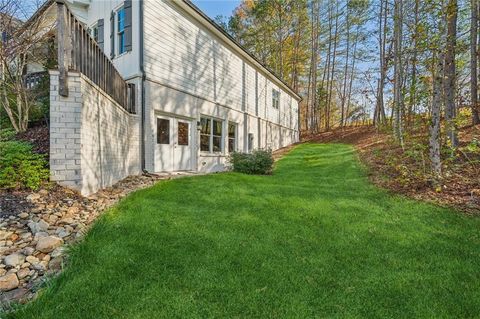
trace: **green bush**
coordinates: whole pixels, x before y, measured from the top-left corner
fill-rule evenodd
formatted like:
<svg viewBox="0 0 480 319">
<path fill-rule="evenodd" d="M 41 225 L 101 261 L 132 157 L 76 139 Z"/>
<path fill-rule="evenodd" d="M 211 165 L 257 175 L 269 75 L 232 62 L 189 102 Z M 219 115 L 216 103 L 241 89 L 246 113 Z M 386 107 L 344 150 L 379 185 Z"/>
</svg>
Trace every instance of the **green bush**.
<svg viewBox="0 0 480 319">
<path fill-rule="evenodd" d="M 0 188 L 11 188 L 15 189 L 28 188 L 32 190 L 36 190 L 49 178 L 49 172 L 47 162 L 44 156 L 33 152 L 30 144 L 13 140 L 0 140 Z"/>
<path fill-rule="evenodd" d="M 233 171 L 248 174 L 255 174 L 262 175 L 271 174 L 274 162 L 271 150 L 255 150 L 251 153 L 246 153 L 236 152 L 232 153 L 229 157 L 229 161 L 232 165 Z"/>
</svg>

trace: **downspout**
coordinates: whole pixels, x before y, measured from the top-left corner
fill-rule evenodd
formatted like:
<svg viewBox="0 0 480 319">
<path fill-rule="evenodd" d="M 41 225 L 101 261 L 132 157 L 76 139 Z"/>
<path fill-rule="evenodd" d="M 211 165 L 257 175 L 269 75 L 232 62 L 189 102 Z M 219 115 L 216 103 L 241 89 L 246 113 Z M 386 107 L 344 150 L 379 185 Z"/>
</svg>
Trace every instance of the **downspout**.
<svg viewBox="0 0 480 319">
<path fill-rule="evenodd" d="M 139 20 L 140 34 L 139 38 L 140 54 L 139 53 L 140 61 L 141 83 L 141 133 L 140 131 L 141 137 L 140 136 L 141 145 L 141 168 L 143 173 L 147 173 L 146 167 L 145 150 L 145 121 L 146 117 L 145 110 L 145 83 L 146 77 L 144 67 L 144 1 L 142 0 L 140 1 L 139 16 L 140 14 Z"/>
</svg>

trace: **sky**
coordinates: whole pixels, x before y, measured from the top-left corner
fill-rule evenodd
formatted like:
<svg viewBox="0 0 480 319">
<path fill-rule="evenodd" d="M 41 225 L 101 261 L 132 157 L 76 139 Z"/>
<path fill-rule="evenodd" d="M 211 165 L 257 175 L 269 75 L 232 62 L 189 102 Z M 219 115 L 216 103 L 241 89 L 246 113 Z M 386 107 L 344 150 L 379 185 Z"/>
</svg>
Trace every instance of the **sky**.
<svg viewBox="0 0 480 319">
<path fill-rule="evenodd" d="M 211 18 L 213 19 L 217 16 L 222 15 L 227 17 L 231 16 L 232 12 L 239 4 L 241 0 L 193 0 L 192 2 L 197 6 Z"/>
</svg>

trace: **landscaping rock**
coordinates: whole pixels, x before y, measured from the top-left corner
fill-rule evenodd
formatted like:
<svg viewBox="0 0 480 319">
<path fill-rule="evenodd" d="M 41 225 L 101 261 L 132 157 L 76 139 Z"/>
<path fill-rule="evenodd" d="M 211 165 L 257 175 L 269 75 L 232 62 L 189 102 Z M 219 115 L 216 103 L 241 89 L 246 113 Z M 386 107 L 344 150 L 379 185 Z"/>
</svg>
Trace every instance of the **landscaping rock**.
<svg viewBox="0 0 480 319">
<path fill-rule="evenodd" d="M 10 237 L 13 233 L 14 232 L 8 231 L 6 231 L 0 230 L 0 240 L 5 240 Z"/>
<path fill-rule="evenodd" d="M 37 244 L 36 249 L 44 253 L 49 253 L 53 251 L 56 248 L 62 245 L 64 241 L 60 238 L 53 236 L 46 236 L 48 237 L 43 237 L 39 239 Z"/>
<path fill-rule="evenodd" d="M 40 261 L 37 257 L 33 256 L 27 256 L 26 259 L 26 261 L 30 263 L 31 264 L 35 264 L 39 262 Z"/>
<path fill-rule="evenodd" d="M 20 280 L 25 278 L 29 275 L 30 269 L 28 268 L 24 268 L 20 269 L 17 273 L 17 276 Z"/>
<path fill-rule="evenodd" d="M 29 214 L 25 212 L 24 213 L 20 213 L 18 216 L 20 217 L 18 218 L 25 219 L 29 217 Z"/>
<path fill-rule="evenodd" d="M 29 201 L 32 202 L 34 202 L 41 198 L 41 195 L 37 193 L 34 193 L 29 195 L 25 198 Z"/>
<path fill-rule="evenodd" d="M 28 227 L 30 228 L 32 233 L 35 234 L 39 232 L 46 232 L 48 229 L 50 225 L 46 222 L 44 220 L 40 220 L 38 223 L 32 222 L 28 223 Z"/>
<path fill-rule="evenodd" d="M 9 291 L 18 287 L 19 285 L 19 281 L 16 274 L 12 273 L 0 277 L 0 291 Z"/>
<path fill-rule="evenodd" d="M 20 265 L 24 263 L 25 259 L 25 256 L 21 254 L 17 253 L 13 253 L 5 257 L 4 261 L 3 262 L 6 266 L 15 267 Z"/>
</svg>

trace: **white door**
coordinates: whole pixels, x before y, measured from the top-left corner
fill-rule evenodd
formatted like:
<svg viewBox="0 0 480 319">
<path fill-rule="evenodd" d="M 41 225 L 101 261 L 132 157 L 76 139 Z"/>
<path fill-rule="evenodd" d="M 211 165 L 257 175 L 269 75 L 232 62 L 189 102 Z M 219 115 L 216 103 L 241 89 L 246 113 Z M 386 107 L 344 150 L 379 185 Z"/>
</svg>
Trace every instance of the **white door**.
<svg viewBox="0 0 480 319">
<path fill-rule="evenodd" d="M 157 130 L 156 139 L 155 162 L 155 170 L 158 172 L 179 171 L 192 170 L 192 157 L 193 151 L 191 133 L 191 121 L 165 116 L 157 116 Z"/>
</svg>

